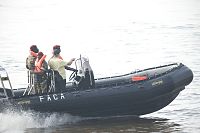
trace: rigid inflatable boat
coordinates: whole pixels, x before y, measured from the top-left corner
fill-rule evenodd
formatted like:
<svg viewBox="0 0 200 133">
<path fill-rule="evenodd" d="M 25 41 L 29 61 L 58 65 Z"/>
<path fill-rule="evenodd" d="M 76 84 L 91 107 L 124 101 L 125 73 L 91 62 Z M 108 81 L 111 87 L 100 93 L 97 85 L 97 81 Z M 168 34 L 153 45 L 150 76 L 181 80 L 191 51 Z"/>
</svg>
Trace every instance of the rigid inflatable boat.
<svg viewBox="0 0 200 133">
<path fill-rule="evenodd" d="M 94 79 L 93 72 L 89 64 L 88 58 L 80 57 L 76 62 L 76 71 L 74 71 L 70 77 L 71 82 L 67 82 L 65 90 L 61 92 L 57 92 L 55 86 L 56 82 L 54 76 L 54 72 L 50 70 L 49 78 L 48 91 L 40 95 L 32 94 L 32 90 L 34 89 L 34 84 L 29 75 L 29 85 L 25 88 L 13 89 L 6 71 L 3 67 L 0 67 L 0 75 L 2 87 L 0 89 L 0 110 L 11 108 L 17 108 L 25 110 L 33 110 L 43 112 L 65 112 L 73 115 L 80 116 L 101 117 L 99 116 L 134 115 L 139 116 L 157 111 L 163 108 L 172 102 L 185 87 L 193 81 L 193 74 L 191 70 L 183 64 L 179 63 L 170 64 L 142 70 L 135 71 L 127 74 L 109 77 Z M 7 86 L 4 84 L 7 80 Z"/>
</svg>

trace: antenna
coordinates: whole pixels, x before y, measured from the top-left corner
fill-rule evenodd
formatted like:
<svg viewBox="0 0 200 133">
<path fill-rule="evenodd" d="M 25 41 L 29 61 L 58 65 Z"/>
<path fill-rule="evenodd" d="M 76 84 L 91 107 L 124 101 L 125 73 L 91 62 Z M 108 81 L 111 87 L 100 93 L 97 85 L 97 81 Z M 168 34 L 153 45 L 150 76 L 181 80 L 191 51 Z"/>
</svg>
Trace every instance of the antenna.
<svg viewBox="0 0 200 133">
<path fill-rule="evenodd" d="M 82 58 L 80 53 L 80 57 L 81 67 L 83 70 Z"/>
</svg>

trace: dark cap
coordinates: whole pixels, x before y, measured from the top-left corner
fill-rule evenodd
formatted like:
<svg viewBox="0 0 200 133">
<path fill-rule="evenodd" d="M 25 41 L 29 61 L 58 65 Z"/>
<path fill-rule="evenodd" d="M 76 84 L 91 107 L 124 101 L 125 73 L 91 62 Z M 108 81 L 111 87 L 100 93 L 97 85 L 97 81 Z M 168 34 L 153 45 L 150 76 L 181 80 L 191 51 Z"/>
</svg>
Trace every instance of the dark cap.
<svg viewBox="0 0 200 133">
<path fill-rule="evenodd" d="M 60 49 L 60 45 L 55 45 L 54 44 L 53 49 Z"/>
<path fill-rule="evenodd" d="M 32 45 L 31 47 L 30 45 L 30 50 L 36 53 L 40 52 L 39 51 L 39 50 L 36 45 Z"/>
</svg>

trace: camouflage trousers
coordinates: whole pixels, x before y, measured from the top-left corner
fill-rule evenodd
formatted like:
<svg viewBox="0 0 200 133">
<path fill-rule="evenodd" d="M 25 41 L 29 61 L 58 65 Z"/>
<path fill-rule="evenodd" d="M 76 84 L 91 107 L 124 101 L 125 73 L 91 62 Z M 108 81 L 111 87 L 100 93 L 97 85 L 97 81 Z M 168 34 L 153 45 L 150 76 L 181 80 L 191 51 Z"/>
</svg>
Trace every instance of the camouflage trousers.
<svg viewBox="0 0 200 133">
<path fill-rule="evenodd" d="M 46 74 L 40 75 L 42 74 L 35 74 L 35 78 L 34 82 L 35 80 L 34 84 L 35 90 L 35 94 L 40 94 L 48 92 L 47 91 L 47 78 Z"/>
</svg>

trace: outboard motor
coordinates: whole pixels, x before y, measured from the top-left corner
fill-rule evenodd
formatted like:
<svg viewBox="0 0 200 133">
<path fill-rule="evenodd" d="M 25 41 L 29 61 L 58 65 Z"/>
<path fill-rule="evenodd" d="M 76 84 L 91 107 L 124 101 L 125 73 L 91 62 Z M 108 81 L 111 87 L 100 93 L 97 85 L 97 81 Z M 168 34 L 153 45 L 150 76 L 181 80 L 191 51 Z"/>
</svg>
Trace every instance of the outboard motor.
<svg viewBox="0 0 200 133">
<path fill-rule="evenodd" d="M 89 63 L 89 60 L 87 58 L 83 57 L 80 56 L 80 58 L 76 60 L 75 65 L 76 63 L 76 68 L 78 71 L 76 77 L 75 76 L 74 81 L 78 86 L 79 88 L 84 89 L 90 89 L 95 87 L 95 83 L 93 71 Z"/>
</svg>

